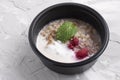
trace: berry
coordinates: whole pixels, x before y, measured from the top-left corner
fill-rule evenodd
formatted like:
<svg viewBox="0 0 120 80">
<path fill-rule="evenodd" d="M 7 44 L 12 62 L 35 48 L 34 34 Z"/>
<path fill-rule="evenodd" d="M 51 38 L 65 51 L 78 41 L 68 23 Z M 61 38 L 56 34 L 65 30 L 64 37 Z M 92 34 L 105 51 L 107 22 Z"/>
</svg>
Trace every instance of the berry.
<svg viewBox="0 0 120 80">
<path fill-rule="evenodd" d="M 74 46 L 77 46 L 79 43 L 79 39 L 75 37 L 69 42 Z"/>
<path fill-rule="evenodd" d="M 86 48 L 82 48 L 82 49 L 76 52 L 76 58 L 81 59 L 82 59 L 88 56 L 88 49 Z"/>
<path fill-rule="evenodd" d="M 68 48 L 73 49 L 74 49 L 74 46 L 70 43 L 69 45 L 68 43 Z"/>
</svg>

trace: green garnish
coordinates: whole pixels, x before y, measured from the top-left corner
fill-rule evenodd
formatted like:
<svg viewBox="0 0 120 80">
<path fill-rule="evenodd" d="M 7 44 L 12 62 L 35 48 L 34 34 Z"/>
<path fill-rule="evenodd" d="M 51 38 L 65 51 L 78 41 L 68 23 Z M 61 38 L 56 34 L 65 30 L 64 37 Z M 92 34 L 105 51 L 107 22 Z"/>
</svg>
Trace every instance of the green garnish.
<svg viewBox="0 0 120 80">
<path fill-rule="evenodd" d="M 77 27 L 73 22 L 67 21 L 65 22 L 58 28 L 56 36 L 56 39 L 59 40 L 64 43 L 68 40 L 72 38 L 76 33 L 77 31 Z"/>
</svg>

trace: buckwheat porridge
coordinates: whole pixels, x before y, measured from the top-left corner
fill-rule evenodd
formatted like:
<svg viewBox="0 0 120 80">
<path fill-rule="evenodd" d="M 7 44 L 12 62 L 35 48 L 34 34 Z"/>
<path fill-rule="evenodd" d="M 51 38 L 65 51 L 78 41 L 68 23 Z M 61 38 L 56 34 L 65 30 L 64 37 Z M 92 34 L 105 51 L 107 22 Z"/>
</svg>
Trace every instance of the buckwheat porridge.
<svg viewBox="0 0 120 80">
<path fill-rule="evenodd" d="M 101 44 L 101 40 L 99 35 L 95 29 L 89 24 L 83 21 L 75 19 L 60 19 L 51 22 L 45 25 L 43 29 L 41 30 L 40 31 L 37 37 L 36 45 L 38 50 L 45 56 L 50 59 L 58 62 L 67 63 L 72 63 L 82 61 L 87 59 L 95 54 L 99 51 Z"/>
</svg>

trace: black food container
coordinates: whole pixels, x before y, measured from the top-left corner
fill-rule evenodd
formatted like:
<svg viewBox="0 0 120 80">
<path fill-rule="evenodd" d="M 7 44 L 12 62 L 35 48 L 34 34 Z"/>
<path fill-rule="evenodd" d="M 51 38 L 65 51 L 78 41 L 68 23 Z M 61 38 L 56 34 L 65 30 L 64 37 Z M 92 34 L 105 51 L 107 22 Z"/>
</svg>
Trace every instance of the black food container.
<svg viewBox="0 0 120 80">
<path fill-rule="evenodd" d="M 102 17 L 101 15 L 91 8 L 87 6 L 81 4 L 75 3 L 62 3 L 54 5 L 50 7 L 49 7 L 38 14 L 35 18 L 31 24 L 29 31 L 29 41 L 32 48 L 35 53 L 40 59 L 43 63 L 45 65 L 50 69 L 56 72 L 66 74 L 71 74 L 80 73 L 90 68 L 96 62 L 98 58 L 104 51 L 105 50 L 109 40 L 109 30 L 107 25 L 105 21 Z M 71 63 L 62 63 L 51 60 L 43 55 L 41 52 L 40 53 L 36 47 L 36 39 L 39 32 L 46 24 L 54 20 L 60 19 L 62 18 L 73 18 L 82 20 L 92 25 L 97 31 L 100 35 L 102 44 L 100 50 L 94 55 L 88 59 L 81 62 Z"/>
</svg>

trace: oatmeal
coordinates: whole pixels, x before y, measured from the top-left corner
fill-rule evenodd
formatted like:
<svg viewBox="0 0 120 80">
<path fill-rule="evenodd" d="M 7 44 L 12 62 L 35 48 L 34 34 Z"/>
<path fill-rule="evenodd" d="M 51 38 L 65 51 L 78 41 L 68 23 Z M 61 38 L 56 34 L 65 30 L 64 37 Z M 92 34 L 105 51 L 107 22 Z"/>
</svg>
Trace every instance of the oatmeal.
<svg viewBox="0 0 120 80">
<path fill-rule="evenodd" d="M 75 19 L 60 19 L 51 22 L 46 25 L 45 26 L 40 32 L 37 39 L 36 45 L 39 51 L 45 56 L 51 59 L 59 62 L 68 63 L 76 62 L 85 60 L 86 59 L 98 52 L 100 48 L 101 44 L 101 40 L 99 35 L 95 29 L 89 24 L 83 21 Z"/>
</svg>

